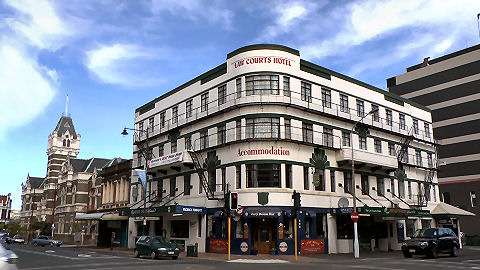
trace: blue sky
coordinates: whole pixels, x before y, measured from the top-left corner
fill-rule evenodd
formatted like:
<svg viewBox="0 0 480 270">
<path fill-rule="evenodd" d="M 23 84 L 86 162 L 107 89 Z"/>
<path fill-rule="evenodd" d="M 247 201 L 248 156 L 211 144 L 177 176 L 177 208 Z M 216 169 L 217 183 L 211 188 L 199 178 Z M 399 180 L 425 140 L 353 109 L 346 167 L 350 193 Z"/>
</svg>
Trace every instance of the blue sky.
<svg viewBox="0 0 480 270">
<path fill-rule="evenodd" d="M 302 58 L 384 89 L 388 78 L 405 72 L 405 68 L 422 62 L 424 57 L 436 57 L 478 44 L 479 38 L 477 15 L 480 11 L 480 0 L 450 1 L 427 0 L 289 1 L 152 0 L 148 1 L 96 0 L 49 1 L 43 0 L 2 0 L 0 5 L 0 163 L 2 174 L 0 178 L 0 194 L 13 193 L 14 209 L 19 209 L 21 204 L 21 185 L 28 175 L 44 177 L 46 173 L 48 135 L 52 132 L 65 108 L 65 97 L 69 94 L 69 109 L 77 131 L 82 135 L 79 158 L 101 157 L 108 158 L 118 157 L 132 158 L 132 138 L 120 136 L 123 126 L 133 127 L 135 109 L 175 87 L 224 62 L 228 53 L 242 46 L 258 43 L 272 43 L 285 45 L 300 50 Z"/>
</svg>

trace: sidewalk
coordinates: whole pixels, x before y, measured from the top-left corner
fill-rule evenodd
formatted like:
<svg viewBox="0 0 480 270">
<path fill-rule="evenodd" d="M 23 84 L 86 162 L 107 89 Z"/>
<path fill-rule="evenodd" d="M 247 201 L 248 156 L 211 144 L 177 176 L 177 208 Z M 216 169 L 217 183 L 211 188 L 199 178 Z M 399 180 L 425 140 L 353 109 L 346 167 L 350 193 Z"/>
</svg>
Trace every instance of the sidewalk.
<svg viewBox="0 0 480 270">
<path fill-rule="evenodd" d="M 317 254 L 313 255 L 298 255 L 298 262 L 310 263 L 339 260 L 354 260 L 353 254 Z M 268 254 L 248 255 L 243 255 L 231 254 L 231 261 L 238 260 L 278 260 L 290 262 L 295 262 L 295 255 L 272 255 Z M 228 254 L 208 253 L 199 253 L 197 257 L 186 257 L 186 252 L 181 252 L 179 258 L 187 258 L 193 260 L 205 260 L 223 262 L 227 261 L 228 257 Z M 120 256 L 133 255 L 133 249 L 119 248 L 113 248 L 113 250 L 107 248 L 85 247 L 90 251 Z M 382 258 L 397 257 L 403 257 L 400 251 L 392 251 L 390 252 L 380 252 L 364 253 L 360 254 L 360 259 Z"/>
</svg>

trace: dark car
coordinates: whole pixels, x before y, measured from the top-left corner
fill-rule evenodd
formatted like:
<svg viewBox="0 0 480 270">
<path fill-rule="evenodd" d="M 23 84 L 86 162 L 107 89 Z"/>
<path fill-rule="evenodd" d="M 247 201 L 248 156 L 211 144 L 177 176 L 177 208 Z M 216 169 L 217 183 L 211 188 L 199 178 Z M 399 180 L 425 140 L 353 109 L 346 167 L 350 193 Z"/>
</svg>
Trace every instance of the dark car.
<svg viewBox="0 0 480 270">
<path fill-rule="evenodd" d="M 134 251 L 135 257 L 139 257 L 143 255 L 149 256 L 153 259 L 160 257 L 170 257 L 175 260 L 178 258 L 180 252 L 178 247 L 174 244 L 168 241 L 164 237 L 158 236 L 142 236 L 136 241 L 136 246 Z"/>
<path fill-rule="evenodd" d="M 59 240 L 55 240 L 51 237 L 49 236 L 39 235 L 31 241 L 32 245 L 37 246 L 43 246 L 47 245 L 60 247 L 62 244 L 63 243 Z"/>
<path fill-rule="evenodd" d="M 402 247 L 402 251 L 405 258 L 409 258 L 413 255 L 427 255 L 428 257 L 435 258 L 437 257 L 439 253 L 447 253 L 454 257 L 458 256 L 457 252 L 459 247 L 459 241 L 456 235 L 451 229 L 447 228 L 429 228 L 427 229 L 420 229 L 416 231 L 412 239 L 407 241 L 403 243 Z"/>
</svg>

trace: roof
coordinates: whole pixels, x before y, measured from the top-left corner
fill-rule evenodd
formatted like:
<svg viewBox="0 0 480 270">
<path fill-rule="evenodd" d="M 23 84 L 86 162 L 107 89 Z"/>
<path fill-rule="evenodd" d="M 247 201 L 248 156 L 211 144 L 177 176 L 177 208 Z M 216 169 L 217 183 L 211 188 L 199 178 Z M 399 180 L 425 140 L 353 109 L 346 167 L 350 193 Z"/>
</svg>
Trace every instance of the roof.
<svg viewBox="0 0 480 270">
<path fill-rule="evenodd" d="M 475 214 L 464 210 L 446 203 L 440 202 L 431 212 L 432 215 L 437 215 L 456 216 L 475 216 Z"/>
<path fill-rule="evenodd" d="M 73 122 L 71 118 L 71 117 L 66 116 L 62 116 L 56 126 L 55 131 L 57 131 L 57 136 L 61 136 L 68 130 L 71 136 L 75 139 L 77 139 L 77 134 L 75 130 Z"/>
<path fill-rule="evenodd" d="M 28 180 L 30 183 L 31 188 L 39 188 L 43 182 L 44 180 L 44 178 L 42 177 L 29 177 Z"/>
<path fill-rule="evenodd" d="M 0 202 L 7 202 L 8 198 L 8 196 L 6 195 L 0 195 Z"/>
<path fill-rule="evenodd" d="M 111 159 L 97 158 L 93 157 L 95 158 L 85 159 L 75 159 L 77 158 L 70 159 L 70 164 L 72 165 L 74 172 L 86 172 L 93 173 L 94 169 L 99 169 L 103 168 L 107 166 L 115 160 L 116 159 Z"/>
</svg>

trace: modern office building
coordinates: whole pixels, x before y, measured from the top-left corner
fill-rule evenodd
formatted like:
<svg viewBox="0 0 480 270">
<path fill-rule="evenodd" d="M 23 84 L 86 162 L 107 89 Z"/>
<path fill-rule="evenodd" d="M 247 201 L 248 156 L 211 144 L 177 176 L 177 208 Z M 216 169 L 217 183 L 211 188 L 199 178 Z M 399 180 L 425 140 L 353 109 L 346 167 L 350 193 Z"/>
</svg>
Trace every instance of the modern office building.
<svg viewBox="0 0 480 270">
<path fill-rule="evenodd" d="M 434 59 L 425 58 L 423 63 L 408 68 L 406 73 L 388 79 L 387 84 L 389 91 L 428 107 L 432 110 L 433 128 L 434 134 L 439 143 L 438 152 L 438 180 L 443 201 L 477 214 L 475 217 L 463 217 L 461 230 L 468 235 L 480 235 L 480 229 L 478 225 L 480 221 L 480 212 L 476 197 L 480 192 L 480 44 Z"/>
<path fill-rule="evenodd" d="M 353 193 L 357 196 L 356 205 L 360 214 L 359 231 L 361 248 L 369 250 L 399 250 L 402 241 L 418 228 L 436 225 L 432 213 L 439 202 L 436 172 L 436 159 L 430 110 L 419 104 L 302 59 L 298 50 L 279 45 L 261 44 L 242 47 L 228 54 L 226 62 L 147 103 L 135 110 L 133 169 L 147 169 L 147 179 L 144 192 L 137 170 L 132 171 L 131 208 L 120 214 L 129 216 L 129 247 L 134 247 L 135 239 L 144 233 L 161 235 L 185 245 L 198 243 L 199 251 L 227 253 L 227 221 L 224 209 L 224 196 L 230 192 L 238 193 L 239 206 L 233 215 L 231 248 L 233 253 L 248 254 L 253 252 L 287 254 L 294 254 L 294 214 L 298 219 L 298 244 L 300 253 L 352 253 L 353 239 L 353 223 L 349 214 L 353 212 Z M 293 214 L 293 191 L 301 194 L 301 208 Z M 352 178 L 352 150 L 355 172 Z"/>
</svg>

